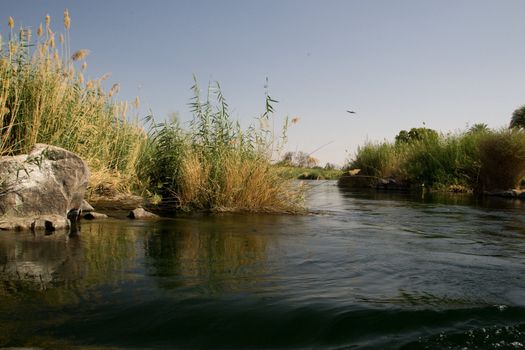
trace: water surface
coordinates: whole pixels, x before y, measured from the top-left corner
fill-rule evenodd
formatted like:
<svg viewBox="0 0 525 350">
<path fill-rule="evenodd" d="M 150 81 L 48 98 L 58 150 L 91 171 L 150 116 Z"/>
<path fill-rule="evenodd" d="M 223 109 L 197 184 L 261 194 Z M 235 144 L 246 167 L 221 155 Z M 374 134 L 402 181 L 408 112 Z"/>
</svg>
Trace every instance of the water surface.
<svg viewBox="0 0 525 350">
<path fill-rule="evenodd" d="M 252 215 L 191 216 L 141 222 L 117 218 L 83 223 L 80 237 L 68 237 L 64 232 L 47 236 L 28 233 L 0 233 L 0 346 L 38 346 L 43 348 L 102 347 L 121 349 L 242 349 L 259 348 L 322 349 L 399 348 L 404 349 L 525 348 L 525 207 L 521 202 L 505 200 L 477 200 L 471 197 L 447 197 L 369 192 L 353 192 L 340 189 L 331 181 L 311 183 L 307 203 L 315 214 L 304 216 Z"/>
</svg>

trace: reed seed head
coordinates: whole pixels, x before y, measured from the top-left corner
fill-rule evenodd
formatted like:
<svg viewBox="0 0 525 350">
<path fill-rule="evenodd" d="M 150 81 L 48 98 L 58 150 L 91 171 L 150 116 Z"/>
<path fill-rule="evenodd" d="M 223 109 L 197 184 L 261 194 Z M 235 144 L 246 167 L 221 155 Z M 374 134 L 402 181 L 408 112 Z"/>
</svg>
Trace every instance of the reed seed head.
<svg viewBox="0 0 525 350">
<path fill-rule="evenodd" d="M 83 62 L 82 67 L 81 67 L 83 71 L 85 71 L 87 67 L 87 62 Z"/>
<path fill-rule="evenodd" d="M 54 48 L 55 46 L 55 42 L 54 35 L 51 35 L 49 39 L 48 43 L 51 48 Z"/>
<path fill-rule="evenodd" d="M 85 49 L 83 49 L 76 51 L 71 57 L 71 58 L 73 61 L 77 61 L 82 59 L 86 57 L 89 53 L 89 50 Z"/>
<path fill-rule="evenodd" d="M 53 57 L 56 65 L 61 66 L 61 60 L 59 55 L 58 52 L 55 51 Z"/>
<path fill-rule="evenodd" d="M 108 97 L 112 97 L 114 94 L 118 93 L 120 87 L 118 83 L 114 83 L 116 84 L 113 84 L 110 90 L 108 95 L 110 96 Z"/>
<path fill-rule="evenodd" d="M 41 37 L 43 33 L 43 28 L 41 23 L 37 29 L 37 36 L 40 37 Z"/>
<path fill-rule="evenodd" d="M 66 30 L 69 30 L 70 28 L 71 21 L 68 10 L 66 8 L 64 11 L 64 26 Z"/>
<path fill-rule="evenodd" d="M 18 50 L 18 46 L 16 42 L 10 42 L 9 45 L 9 53 L 12 55 L 16 54 Z"/>
<path fill-rule="evenodd" d="M 100 79 L 100 81 L 104 81 L 108 79 L 111 75 L 111 73 L 105 73 Z"/>
<path fill-rule="evenodd" d="M 51 18 L 49 14 L 46 14 L 45 19 L 46 28 L 48 29 L 50 28 L 50 24 Z"/>
<path fill-rule="evenodd" d="M 139 96 L 136 96 L 134 103 L 134 107 L 138 110 L 140 107 L 140 101 Z"/>
<path fill-rule="evenodd" d="M 59 41 L 62 45 L 64 42 L 64 36 L 65 35 L 61 34 L 59 36 Z"/>
<path fill-rule="evenodd" d="M 298 117 L 294 117 L 291 119 L 291 123 L 293 124 L 297 124 L 300 120 L 300 118 Z"/>
<path fill-rule="evenodd" d="M 8 20 L 8 24 L 9 28 L 13 29 L 14 25 L 14 21 L 13 17 L 9 16 Z"/>
<path fill-rule="evenodd" d="M 78 79 L 80 84 L 83 84 L 84 80 L 84 78 L 83 74 L 79 72 L 78 75 Z"/>
</svg>

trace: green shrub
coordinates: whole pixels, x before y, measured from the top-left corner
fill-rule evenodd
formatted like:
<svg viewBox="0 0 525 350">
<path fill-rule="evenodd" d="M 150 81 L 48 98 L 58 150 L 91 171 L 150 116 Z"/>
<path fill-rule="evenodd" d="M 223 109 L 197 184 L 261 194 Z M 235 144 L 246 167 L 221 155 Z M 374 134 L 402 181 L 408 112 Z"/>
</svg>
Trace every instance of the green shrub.
<svg viewBox="0 0 525 350">
<path fill-rule="evenodd" d="M 381 177 L 395 177 L 398 181 L 410 184 L 423 184 L 438 188 L 467 188 L 480 190 L 504 190 L 516 187 L 525 174 L 525 131 L 518 129 L 495 131 L 488 129 L 483 123 L 462 133 L 443 135 L 430 132 L 419 133 L 418 137 L 410 138 L 409 142 L 399 141 L 409 134 L 399 133 L 395 143 L 384 142 L 379 144 L 368 143 L 359 148 L 354 160 L 350 163 L 349 167 L 362 169 L 360 174 Z"/>
<path fill-rule="evenodd" d="M 356 154 L 355 159 L 351 161 L 349 168 L 361 170 L 359 174 L 363 175 L 379 177 L 399 176 L 399 168 L 398 164 L 402 153 L 402 147 L 397 147 L 389 142 L 377 143 L 372 143 L 368 142 L 363 146 L 359 147 Z"/>
</svg>

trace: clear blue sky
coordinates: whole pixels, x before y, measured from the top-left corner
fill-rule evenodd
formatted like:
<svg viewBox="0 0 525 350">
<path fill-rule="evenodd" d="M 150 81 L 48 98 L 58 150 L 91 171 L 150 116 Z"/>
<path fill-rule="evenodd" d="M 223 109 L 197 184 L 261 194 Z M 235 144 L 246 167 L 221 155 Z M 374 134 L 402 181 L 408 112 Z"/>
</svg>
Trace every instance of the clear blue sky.
<svg viewBox="0 0 525 350">
<path fill-rule="evenodd" d="M 525 103 L 525 20 L 525 1 L 517 0 L 446 0 L 288 1 L 284 0 L 240 1 L 100 1 L 19 0 L 0 3 L 3 19 L 0 28 L 6 34 L 8 15 L 15 17 L 16 25 L 37 27 L 47 13 L 51 14 L 56 32 L 62 30 L 62 12 L 67 7 L 72 17 L 71 42 L 73 51 L 82 48 L 90 49 L 87 75 L 93 78 L 112 71 L 109 85 L 116 82 L 121 84 L 120 98 L 132 100 L 138 94 L 142 99 L 141 115 L 147 115 L 150 108 L 159 121 L 172 111 L 178 111 L 184 121 L 191 118 L 187 105 L 191 96 L 192 74 L 196 74 L 203 87 L 210 81 L 219 81 L 236 117 L 246 125 L 264 110 L 264 81 L 269 78 L 271 96 L 281 101 L 277 106 L 277 118 L 300 116 L 300 122 L 289 130 L 288 149 L 310 152 L 327 143 L 331 143 L 313 154 L 324 163 L 328 161 L 342 164 L 366 140 L 393 139 L 399 130 L 425 125 L 444 132 L 458 130 L 478 122 L 486 123 L 491 127 L 501 127 L 507 124 L 514 109 Z M 348 108 L 358 112 L 353 116 L 345 112 Z"/>
</svg>

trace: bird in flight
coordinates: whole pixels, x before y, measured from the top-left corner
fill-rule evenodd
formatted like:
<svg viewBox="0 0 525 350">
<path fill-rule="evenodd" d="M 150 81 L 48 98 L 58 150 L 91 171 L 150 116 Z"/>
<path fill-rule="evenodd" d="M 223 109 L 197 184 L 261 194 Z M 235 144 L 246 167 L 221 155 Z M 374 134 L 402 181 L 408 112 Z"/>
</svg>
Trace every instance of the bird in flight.
<svg viewBox="0 0 525 350">
<path fill-rule="evenodd" d="M 356 112 L 351 110 L 347 110 L 348 113 L 352 114 L 356 114 Z"/>
</svg>

